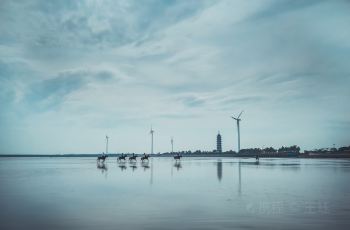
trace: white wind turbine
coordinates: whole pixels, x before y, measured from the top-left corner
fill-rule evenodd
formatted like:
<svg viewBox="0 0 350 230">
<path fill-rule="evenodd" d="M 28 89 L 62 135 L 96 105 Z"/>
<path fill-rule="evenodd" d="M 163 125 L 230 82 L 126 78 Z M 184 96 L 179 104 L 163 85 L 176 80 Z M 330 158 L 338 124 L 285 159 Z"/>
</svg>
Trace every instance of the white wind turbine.
<svg viewBox="0 0 350 230">
<path fill-rule="evenodd" d="M 151 125 L 150 135 L 151 133 L 151 154 L 153 154 L 153 137 L 154 131 Z"/>
<path fill-rule="evenodd" d="M 234 117 L 232 116 L 233 119 L 236 120 L 237 124 L 238 140 L 238 151 L 237 153 L 241 152 L 240 151 L 240 121 L 241 121 L 240 117 L 243 112 L 242 110 L 241 113 L 237 116 L 239 117 Z"/>
<path fill-rule="evenodd" d="M 174 140 L 172 136 L 171 139 L 171 144 L 172 148 L 171 149 L 171 153 L 173 153 L 173 148 Z"/>
<path fill-rule="evenodd" d="M 108 140 L 109 138 L 106 134 L 106 154 L 108 154 Z"/>
</svg>

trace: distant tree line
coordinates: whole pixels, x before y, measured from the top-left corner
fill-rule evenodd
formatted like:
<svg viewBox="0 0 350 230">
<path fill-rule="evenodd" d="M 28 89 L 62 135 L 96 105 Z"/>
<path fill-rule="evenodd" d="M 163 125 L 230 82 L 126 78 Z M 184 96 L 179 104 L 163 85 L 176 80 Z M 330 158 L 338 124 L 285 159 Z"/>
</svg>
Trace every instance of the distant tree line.
<svg viewBox="0 0 350 230">
<path fill-rule="evenodd" d="M 277 149 L 273 148 L 274 147 L 258 148 L 251 148 L 241 149 L 239 153 L 239 154 L 246 155 L 251 155 L 264 154 L 268 155 L 275 154 L 283 154 L 281 155 L 290 154 L 300 154 L 300 147 L 296 145 L 291 145 L 293 146 L 283 146 Z M 202 155 L 209 154 L 237 154 L 237 152 L 232 150 L 227 151 L 223 152 L 220 153 L 215 150 L 211 151 L 199 150 L 192 151 L 190 150 L 186 150 L 188 151 L 184 151 L 166 152 L 161 154 L 168 155 L 176 154 L 185 155 L 199 155 L 204 154 Z M 349 152 L 350 154 L 350 146 L 346 147 L 341 147 L 337 149 L 335 148 L 329 148 L 317 149 L 310 151 L 305 151 L 306 154 L 315 152 L 320 153 L 339 152 L 346 153 L 344 152 Z M 160 154 L 162 153 L 158 153 L 158 155 Z"/>
<path fill-rule="evenodd" d="M 292 146 L 286 147 L 282 146 L 282 147 L 278 149 L 272 148 L 274 147 L 258 148 L 254 148 L 242 149 L 240 152 L 240 154 L 265 154 L 288 153 L 292 153 L 299 154 L 300 152 L 300 147 L 296 145 L 294 145 Z"/>
<path fill-rule="evenodd" d="M 300 147 L 295 145 L 287 147 L 282 146 L 282 147 L 278 149 L 274 149 L 273 147 L 261 148 L 253 148 L 241 149 L 239 153 L 240 154 L 255 154 L 253 155 L 260 154 L 281 154 L 288 153 L 299 154 L 300 152 Z M 193 154 L 197 155 L 204 154 L 234 154 L 238 153 L 232 150 L 231 150 L 223 152 L 220 153 L 215 150 L 211 151 L 205 151 L 199 150 L 193 151 L 187 150 L 189 151 L 184 151 L 172 152 L 174 153 L 169 152 L 163 153 L 167 155 L 172 154 L 190 155 Z"/>
<path fill-rule="evenodd" d="M 339 149 L 332 147 L 334 148 L 323 148 L 311 150 L 306 150 L 305 152 L 306 154 L 315 153 L 350 153 L 350 146 L 344 146 L 346 147 L 342 147 L 338 148 Z"/>
<path fill-rule="evenodd" d="M 350 146 L 346 146 L 348 147 L 341 147 L 337 150 L 340 152 L 350 152 Z"/>
</svg>

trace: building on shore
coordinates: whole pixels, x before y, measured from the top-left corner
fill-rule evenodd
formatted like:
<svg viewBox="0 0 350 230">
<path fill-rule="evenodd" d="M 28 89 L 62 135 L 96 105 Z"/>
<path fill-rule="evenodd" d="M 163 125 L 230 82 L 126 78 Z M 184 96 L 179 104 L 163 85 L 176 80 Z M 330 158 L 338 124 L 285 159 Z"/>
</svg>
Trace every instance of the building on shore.
<svg viewBox="0 0 350 230">
<path fill-rule="evenodd" d="M 222 151 L 222 139 L 220 133 L 221 132 L 218 132 L 217 137 L 217 147 L 216 151 L 219 153 L 223 152 Z"/>
</svg>

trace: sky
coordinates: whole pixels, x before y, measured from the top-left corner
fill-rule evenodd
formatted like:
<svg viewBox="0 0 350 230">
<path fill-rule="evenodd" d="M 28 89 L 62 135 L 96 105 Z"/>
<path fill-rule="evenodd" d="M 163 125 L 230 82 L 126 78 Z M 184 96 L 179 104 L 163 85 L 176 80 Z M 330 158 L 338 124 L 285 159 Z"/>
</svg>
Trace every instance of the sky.
<svg viewBox="0 0 350 230">
<path fill-rule="evenodd" d="M 216 148 L 216 136 L 219 131 L 222 135 L 223 151 L 237 150 L 237 126 L 231 116 L 236 116 L 243 110 L 241 125 L 241 148 L 264 147 L 275 147 L 299 145 L 302 150 L 336 146 L 350 146 L 350 64 L 350 2 L 345 0 L 322 1 L 260 0 L 187 1 L 158 0 L 62 0 L 58 1 L 36 0 L 1 0 L 0 8 L 0 154 L 36 154 L 97 153 L 105 151 L 105 134 L 109 136 L 109 152 L 150 152 L 151 137 L 149 132 L 152 124 L 154 131 L 154 152 L 167 152 L 171 150 L 170 138 L 174 137 L 174 151 L 203 150 L 210 151 Z"/>
</svg>

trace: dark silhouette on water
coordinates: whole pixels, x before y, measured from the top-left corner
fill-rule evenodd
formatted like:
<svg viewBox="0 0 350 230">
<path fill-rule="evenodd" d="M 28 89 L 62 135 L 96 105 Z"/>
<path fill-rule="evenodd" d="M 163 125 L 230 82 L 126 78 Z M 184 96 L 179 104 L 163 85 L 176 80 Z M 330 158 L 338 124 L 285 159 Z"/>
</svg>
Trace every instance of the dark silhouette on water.
<svg viewBox="0 0 350 230">
<path fill-rule="evenodd" d="M 136 161 L 136 157 L 137 157 L 133 152 L 132 156 L 129 157 L 129 161 L 134 161 L 132 160 Z"/>
<path fill-rule="evenodd" d="M 103 151 L 102 155 L 101 155 L 97 157 L 97 161 L 100 162 L 100 161 L 105 162 L 105 159 L 108 157 Z"/>
<path fill-rule="evenodd" d="M 178 153 L 176 153 L 178 154 L 174 156 L 175 161 L 176 160 L 180 160 L 182 156 Z"/>
<path fill-rule="evenodd" d="M 124 160 L 125 162 L 126 158 L 126 154 L 125 156 L 122 152 L 122 155 L 117 158 L 117 162 L 118 161 Z"/>
<path fill-rule="evenodd" d="M 145 155 L 141 157 L 141 161 L 143 162 L 145 160 L 149 161 L 149 155 L 146 155 L 146 153 L 143 154 Z"/>
</svg>

